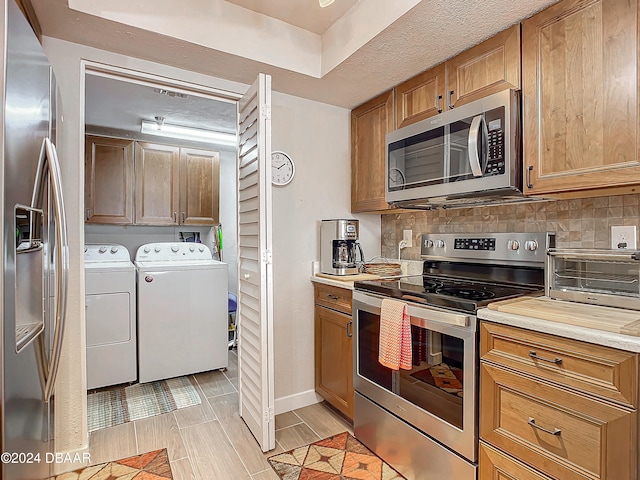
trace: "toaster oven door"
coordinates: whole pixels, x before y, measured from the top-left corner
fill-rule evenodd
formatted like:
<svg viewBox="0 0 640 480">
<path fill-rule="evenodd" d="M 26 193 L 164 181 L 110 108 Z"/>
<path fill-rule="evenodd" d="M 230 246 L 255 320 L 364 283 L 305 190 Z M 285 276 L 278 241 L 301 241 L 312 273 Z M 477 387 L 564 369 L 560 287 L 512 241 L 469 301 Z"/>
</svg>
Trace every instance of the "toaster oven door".
<svg viewBox="0 0 640 480">
<path fill-rule="evenodd" d="M 632 251 L 569 249 L 553 249 L 548 252 L 547 263 L 546 293 L 548 297 L 586 303 L 640 310 L 640 261 L 636 259 L 636 253 Z"/>
</svg>

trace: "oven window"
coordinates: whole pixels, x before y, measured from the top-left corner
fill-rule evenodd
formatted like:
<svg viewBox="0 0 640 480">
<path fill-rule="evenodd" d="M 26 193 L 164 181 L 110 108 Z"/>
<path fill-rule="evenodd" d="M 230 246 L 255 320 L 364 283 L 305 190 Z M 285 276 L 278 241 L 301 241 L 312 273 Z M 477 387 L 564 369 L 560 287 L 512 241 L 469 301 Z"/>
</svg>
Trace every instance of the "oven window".
<svg viewBox="0 0 640 480">
<path fill-rule="evenodd" d="M 412 342 L 412 369 L 395 371 L 383 366 L 378 362 L 380 322 L 380 316 L 359 310 L 358 315 L 358 374 L 385 389 L 401 397 L 422 409 L 461 429 L 463 428 L 463 405 L 464 349 L 463 340 L 413 325 L 411 326 Z"/>
</svg>

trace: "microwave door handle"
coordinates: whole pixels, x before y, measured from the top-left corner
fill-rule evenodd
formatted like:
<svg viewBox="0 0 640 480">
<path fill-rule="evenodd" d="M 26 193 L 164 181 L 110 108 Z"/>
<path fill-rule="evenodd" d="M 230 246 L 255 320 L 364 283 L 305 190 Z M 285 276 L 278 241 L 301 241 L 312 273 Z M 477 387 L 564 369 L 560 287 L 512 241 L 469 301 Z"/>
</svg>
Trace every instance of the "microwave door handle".
<svg viewBox="0 0 640 480">
<path fill-rule="evenodd" d="M 482 177 L 482 170 L 480 162 L 480 153 L 478 150 L 478 142 L 480 134 L 482 134 L 485 141 L 485 146 L 488 142 L 488 134 L 485 120 L 483 115 L 479 115 L 474 117 L 471 123 L 468 140 L 468 153 L 471 170 L 474 177 Z"/>
</svg>

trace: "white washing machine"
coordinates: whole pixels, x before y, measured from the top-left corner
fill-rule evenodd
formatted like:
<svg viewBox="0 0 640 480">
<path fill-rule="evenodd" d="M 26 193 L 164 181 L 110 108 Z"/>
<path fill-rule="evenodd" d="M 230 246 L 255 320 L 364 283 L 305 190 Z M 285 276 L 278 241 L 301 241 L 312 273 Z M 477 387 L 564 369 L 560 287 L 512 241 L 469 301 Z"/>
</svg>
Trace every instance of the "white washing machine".
<svg viewBox="0 0 640 480">
<path fill-rule="evenodd" d="M 213 259 L 210 249 L 202 244 L 187 242 L 145 244 L 136 251 L 135 263 L 137 268 L 138 340 L 138 376 L 141 383 L 228 367 L 228 328 L 227 299 L 228 293 L 227 264 Z"/>
<path fill-rule="evenodd" d="M 136 271 L 127 249 L 123 245 L 107 244 L 94 245 L 90 244 L 85 246 L 85 276 L 87 388 L 92 389 L 135 381 L 137 376 L 136 305 Z"/>
</svg>

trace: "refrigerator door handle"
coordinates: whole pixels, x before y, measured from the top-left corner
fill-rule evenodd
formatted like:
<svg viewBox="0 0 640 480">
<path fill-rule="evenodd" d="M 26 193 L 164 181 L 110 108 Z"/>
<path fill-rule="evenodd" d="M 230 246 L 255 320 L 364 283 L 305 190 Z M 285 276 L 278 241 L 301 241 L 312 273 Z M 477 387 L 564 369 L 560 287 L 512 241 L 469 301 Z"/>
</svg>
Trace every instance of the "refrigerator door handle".
<svg viewBox="0 0 640 480">
<path fill-rule="evenodd" d="M 53 212 L 55 220 L 56 255 L 55 264 L 56 291 L 55 314 L 55 323 L 53 339 L 53 347 L 49 364 L 46 365 L 46 353 L 41 353 L 46 379 L 44 383 L 43 399 L 47 403 L 51 397 L 57 376 L 64 334 L 66 315 L 69 268 L 69 261 L 66 219 L 63 200 L 60 167 L 55 147 L 49 138 L 44 137 L 32 198 L 32 207 L 43 204 L 47 175 L 50 180 L 53 203 Z M 44 342 L 40 342 L 41 348 L 45 348 Z"/>
</svg>

